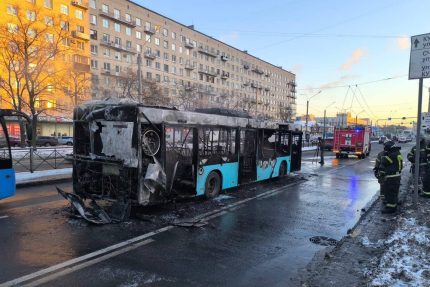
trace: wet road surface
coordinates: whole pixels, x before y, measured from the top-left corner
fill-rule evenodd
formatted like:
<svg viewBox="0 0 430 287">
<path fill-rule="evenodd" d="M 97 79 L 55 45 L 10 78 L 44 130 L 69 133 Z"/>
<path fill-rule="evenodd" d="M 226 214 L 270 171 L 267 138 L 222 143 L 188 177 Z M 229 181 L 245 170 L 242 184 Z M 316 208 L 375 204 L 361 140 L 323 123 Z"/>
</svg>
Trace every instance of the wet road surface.
<svg viewBox="0 0 430 287">
<path fill-rule="evenodd" d="M 378 185 L 373 176 L 374 159 L 381 146 L 375 144 L 370 158 L 359 160 L 354 158 L 339 160 L 326 151 L 326 164 L 322 167 L 314 161 L 314 152 L 304 152 L 302 174 L 309 175 L 307 181 L 280 181 L 248 186 L 244 189 L 258 189 L 248 197 L 236 197 L 235 190 L 213 202 L 199 202 L 186 206 L 200 211 L 197 206 L 213 204 L 211 209 L 202 209 L 200 213 L 206 225 L 201 228 L 187 228 L 177 227 L 162 221 L 134 220 L 116 225 L 102 226 L 92 226 L 77 220 L 68 218 L 64 208 L 67 203 L 56 195 L 53 186 L 39 186 L 18 191 L 17 196 L 0 204 L 0 257 L 9 259 L 0 263 L 0 282 L 23 284 L 53 286 L 145 286 L 288 286 L 298 270 L 306 265 L 315 253 L 325 247 L 311 243 L 309 239 L 314 236 L 324 236 L 340 240 L 361 216 L 361 211 L 377 193 Z M 71 183 L 63 183 L 59 186 L 70 191 Z M 162 216 L 167 217 L 175 215 L 169 211 Z M 409 150 L 409 146 L 402 151 Z"/>
</svg>

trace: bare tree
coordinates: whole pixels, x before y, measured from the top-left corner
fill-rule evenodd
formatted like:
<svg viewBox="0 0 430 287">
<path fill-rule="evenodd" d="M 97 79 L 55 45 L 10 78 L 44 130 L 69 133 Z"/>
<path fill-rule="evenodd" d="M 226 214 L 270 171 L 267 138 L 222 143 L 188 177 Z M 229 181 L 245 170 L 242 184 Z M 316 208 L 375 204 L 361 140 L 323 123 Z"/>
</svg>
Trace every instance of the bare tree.
<svg viewBox="0 0 430 287">
<path fill-rule="evenodd" d="M 175 103 L 178 107 L 179 109 L 189 111 L 199 107 L 199 103 L 200 101 L 199 97 L 199 93 L 196 87 L 192 86 L 179 86 L 178 90 L 178 94 L 177 103 Z"/>
<path fill-rule="evenodd" d="M 73 54 L 75 54 L 78 48 L 71 45 L 69 40 L 73 37 L 68 27 L 76 27 L 72 18 L 48 9 L 42 9 L 38 6 L 23 2 L 14 6 L 7 7 L 13 15 L 7 17 L 6 21 L 0 21 L 0 48 L 2 52 L 1 71 L 2 83 L 1 88 L 9 98 L 12 103 L 16 101 L 16 105 L 12 105 L 16 110 L 28 112 L 32 120 L 32 145 L 35 147 L 38 116 L 54 106 L 49 99 L 58 83 L 62 83 L 70 66 L 63 63 L 71 60 Z M 16 87 L 13 93 L 11 87 Z"/>
<path fill-rule="evenodd" d="M 68 96 L 75 107 L 80 103 L 88 99 L 89 91 L 91 83 L 91 75 L 88 73 L 71 69 L 66 73 L 65 83 L 63 84 L 63 88 L 64 94 Z"/>
</svg>

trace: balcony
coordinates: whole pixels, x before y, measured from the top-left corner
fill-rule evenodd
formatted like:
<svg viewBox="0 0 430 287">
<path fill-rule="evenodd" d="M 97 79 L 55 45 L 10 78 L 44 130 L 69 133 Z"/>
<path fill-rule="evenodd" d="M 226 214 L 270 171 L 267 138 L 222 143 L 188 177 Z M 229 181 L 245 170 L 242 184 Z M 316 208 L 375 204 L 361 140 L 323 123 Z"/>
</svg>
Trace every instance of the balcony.
<svg viewBox="0 0 430 287">
<path fill-rule="evenodd" d="M 223 72 L 221 75 L 221 79 L 225 80 L 229 78 L 229 73 L 227 72 Z"/>
<path fill-rule="evenodd" d="M 150 27 L 146 26 L 144 27 L 144 31 L 146 34 L 153 35 L 157 32 L 156 31 L 155 28 Z"/>
<path fill-rule="evenodd" d="M 248 82 L 247 82 L 243 83 L 244 88 L 245 87 L 247 87 L 251 84 Z"/>
<path fill-rule="evenodd" d="M 215 52 L 209 51 L 210 50 L 203 48 L 201 45 L 198 49 L 198 53 L 199 52 L 206 55 L 213 57 L 217 57 L 217 54 Z"/>
<path fill-rule="evenodd" d="M 111 71 L 109 70 L 103 69 L 101 72 L 102 75 L 111 76 Z"/>
<path fill-rule="evenodd" d="M 260 75 L 264 74 L 263 70 L 262 70 L 257 67 L 255 67 L 252 71 Z"/>
<path fill-rule="evenodd" d="M 267 86 L 264 90 L 267 92 L 270 92 L 270 88 L 268 87 Z"/>
<path fill-rule="evenodd" d="M 88 41 L 90 40 L 90 35 L 85 33 L 80 32 L 75 30 L 76 31 L 72 31 L 72 35 L 73 37 L 81 40 Z"/>
<path fill-rule="evenodd" d="M 197 72 L 201 73 L 211 76 L 216 77 L 217 75 L 215 71 L 211 72 L 210 70 L 203 69 L 199 69 L 199 71 Z"/>
<path fill-rule="evenodd" d="M 114 21 L 118 22 L 130 27 L 135 28 L 136 26 L 136 25 L 135 21 L 129 21 L 127 20 L 123 17 L 116 15 L 107 11 L 103 11 L 101 8 L 99 11 L 99 15 L 110 19 Z"/>
<path fill-rule="evenodd" d="M 81 0 L 73 0 L 75 1 L 71 1 L 71 5 L 85 10 L 88 10 L 88 3 L 85 2 Z"/>
<path fill-rule="evenodd" d="M 90 65 L 88 64 L 86 64 L 75 62 L 73 64 L 73 69 L 78 72 L 89 73 L 90 71 Z"/>
<path fill-rule="evenodd" d="M 190 64 L 186 64 L 185 67 L 185 69 L 190 70 L 194 70 L 195 68 L 195 66 Z"/>
<path fill-rule="evenodd" d="M 185 41 L 184 46 L 189 49 L 194 49 L 195 47 L 193 43 L 191 42 L 186 42 Z"/>
<path fill-rule="evenodd" d="M 221 55 L 221 60 L 225 62 L 229 60 L 231 59 L 229 57 L 225 55 Z"/>
<path fill-rule="evenodd" d="M 270 73 L 265 73 L 265 77 L 270 77 Z"/>
<path fill-rule="evenodd" d="M 115 43 L 105 42 L 106 41 L 101 41 L 100 44 L 102 46 L 108 47 L 121 52 L 125 52 L 133 54 L 136 54 L 136 51 L 132 48 L 125 47 Z"/>
<path fill-rule="evenodd" d="M 147 52 L 145 52 L 144 57 L 148 59 L 155 60 L 157 56 L 156 55 L 155 53 Z"/>
<path fill-rule="evenodd" d="M 243 66 L 245 70 L 248 70 L 250 68 L 249 64 L 244 64 Z"/>
</svg>

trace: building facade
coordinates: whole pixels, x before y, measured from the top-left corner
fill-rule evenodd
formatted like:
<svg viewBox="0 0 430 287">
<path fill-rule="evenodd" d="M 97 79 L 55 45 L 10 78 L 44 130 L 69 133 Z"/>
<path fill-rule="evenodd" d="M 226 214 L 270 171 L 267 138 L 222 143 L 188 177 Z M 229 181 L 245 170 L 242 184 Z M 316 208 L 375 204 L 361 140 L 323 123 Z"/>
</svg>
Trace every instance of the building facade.
<svg viewBox="0 0 430 287">
<path fill-rule="evenodd" d="M 133 96 L 139 100 L 145 101 L 144 85 L 148 83 L 157 83 L 164 95 L 168 96 L 169 104 L 183 108 L 216 107 L 247 111 L 252 115 L 272 119 L 290 120 L 296 112 L 295 99 L 295 74 L 264 61 L 195 30 L 193 26 L 186 26 L 128 0 L 89 0 L 89 10 L 92 88 L 92 98 L 103 98 L 117 96 L 122 97 Z M 143 79 L 141 85 L 137 76 L 139 67 Z"/>
</svg>

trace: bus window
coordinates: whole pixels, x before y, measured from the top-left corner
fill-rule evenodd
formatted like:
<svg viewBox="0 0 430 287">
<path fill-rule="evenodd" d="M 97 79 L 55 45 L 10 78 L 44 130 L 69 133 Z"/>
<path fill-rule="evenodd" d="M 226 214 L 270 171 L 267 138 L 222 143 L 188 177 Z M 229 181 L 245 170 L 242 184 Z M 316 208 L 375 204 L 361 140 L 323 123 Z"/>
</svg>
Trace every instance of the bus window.
<svg viewBox="0 0 430 287">
<path fill-rule="evenodd" d="M 290 137 L 290 133 L 284 132 L 283 133 L 282 131 L 277 133 L 277 142 L 276 151 L 279 157 L 280 156 L 286 156 L 290 155 L 290 141 L 289 143 Z"/>
<path fill-rule="evenodd" d="M 225 162 L 230 162 L 236 160 L 235 152 L 236 148 L 235 142 L 236 138 L 236 130 L 228 128 L 214 128 L 199 128 L 199 155 L 201 158 L 212 159 L 219 162 L 220 158 Z"/>
<path fill-rule="evenodd" d="M 260 130 L 259 133 L 259 143 L 260 149 L 259 158 L 262 159 L 266 160 L 271 159 L 275 157 L 275 153 L 276 141 L 275 131 L 271 130 Z"/>
</svg>

